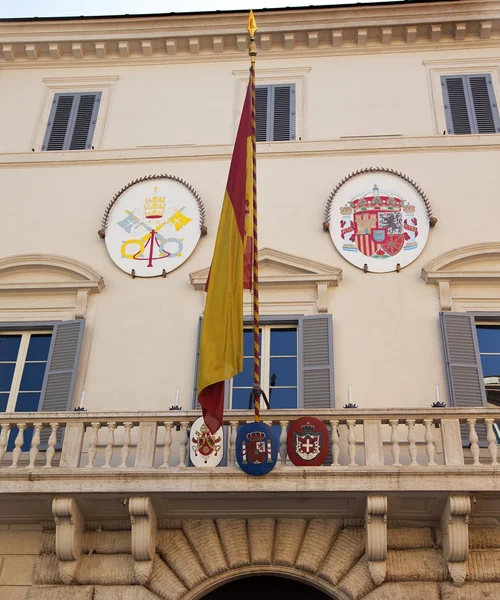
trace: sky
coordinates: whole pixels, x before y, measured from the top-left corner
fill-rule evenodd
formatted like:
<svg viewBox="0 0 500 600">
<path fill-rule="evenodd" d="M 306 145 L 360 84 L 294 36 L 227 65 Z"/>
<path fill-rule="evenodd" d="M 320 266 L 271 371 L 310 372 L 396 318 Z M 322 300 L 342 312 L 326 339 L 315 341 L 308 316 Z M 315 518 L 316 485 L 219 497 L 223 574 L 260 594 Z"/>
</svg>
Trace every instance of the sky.
<svg viewBox="0 0 500 600">
<path fill-rule="evenodd" d="M 0 0 L 0 18 L 28 17 L 81 16 L 135 14 L 229 10 L 239 10 L 282 7 L 293 7 L 313 5 L 330 5 L 352 3 L 370 3 L 378 0 L 232 0 Z"/>
</svg>

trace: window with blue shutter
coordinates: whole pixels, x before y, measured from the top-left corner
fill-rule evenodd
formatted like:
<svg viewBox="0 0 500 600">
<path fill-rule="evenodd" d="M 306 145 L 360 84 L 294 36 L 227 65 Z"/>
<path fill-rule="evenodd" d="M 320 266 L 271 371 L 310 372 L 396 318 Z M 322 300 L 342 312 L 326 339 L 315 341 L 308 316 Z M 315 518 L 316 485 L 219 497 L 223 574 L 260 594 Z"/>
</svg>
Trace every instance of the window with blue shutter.
<svg viewBox="0 0 500 600">
<path fill-rule="evenodd" d="M 83 92 L 81 93 L 61 93 L 55 94 L 50 113 L 47 128 L 41 150 L 50 151 L 91 149 L 101 97 L 101 92 L 89 93 Z"/>
<path fill-rule="evenodd" d="M 296 139 L 296 93 L 295 84 L 274 84 L 272 85 L 262 85 L 256 86 L 256 135 L 257 141 L 288 141 Z"/>
<path fill-rule="evenodd" d="M 441 80 L 447 128 L 447 133 L 459 135 L 495 133 L 500 132 L 500 121 L 497 103 L 495 97 L 491 75 L 478 75 L 441 76 Z"/>
</svg>

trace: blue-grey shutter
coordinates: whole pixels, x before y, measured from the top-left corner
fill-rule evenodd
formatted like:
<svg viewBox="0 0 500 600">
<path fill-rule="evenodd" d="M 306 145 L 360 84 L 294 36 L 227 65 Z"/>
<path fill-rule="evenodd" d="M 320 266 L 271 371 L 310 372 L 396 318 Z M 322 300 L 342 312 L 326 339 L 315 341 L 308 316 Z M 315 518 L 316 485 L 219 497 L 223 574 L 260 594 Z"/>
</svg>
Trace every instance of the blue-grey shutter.
<svg viewBox="0 0 500 600">
<path fill-rule="evenodd" d="M 268 109 L 268 104 L 270 92 L 270 86 L 256 86 L 256 97 L 255 101 L 256 117 L 256 142 L 268 141 L 268 133 L 270 130 L 269 122 L 270 118 L 270 112 Z"/>
<path fill-rule="evenodd" d="M 497 105 L 495 99 L 491 75 L 468 75 L 467 80 L 473 108 L 474 107 L 475 132 L 482 134 L 500 132 L 500 122 Z"/>
<path fill-rule="evenodd" d="M 472 108 L 467 90 L 467 82 L 465 76 L 442 76 L 441 81 L 442 87 L 447 129 L 448 133 L 460 135 L 472 133 L 472 125 L 471 120 Z"/>
<path fill-rule="evenodd" d="M 490 75 L 459 75 L 455 76 L 442 76 L 441 79 L 447 128 L 448 133 L 460 135 L 467 134 L 480 134 L 500 132 L 500 120 L 491 77 Z"/>
<path fill-rule="evenodd" d="M 328 409 L 334 407 L 333 351 L 333 328 L 332 317 L 329 313 L 321 315 L 299 317 L 299 407 L 307 409 Z"/>
<path fill-rule="evenodd" d="M 39 411 L 46 412 L 66 411 L 71 409 L 72 400 L 85 322 L 84 318 L 60 322 L 54 325 L 53 333 L 41 395 Z"/>
<path fill-rule="evenodd" d="M 440 318 L 443 338 L 450 402 L 452 406 L 461 407 L 480 407 L 487 406 L 482 369 L 478 346 L 475 321 L 474 317 L 466 313 L 440 312 Z M 485 425 L 477 424 L 476 430 L 480 438 L 480 444 L 484 445 L 486 434 Z M 461 426 L 464 445 L 468 445 L 468 426 Z"/>
<path fill-rule="evenodd" d="M 46 132 L 42 146 L 42 150 L 52 151 L 88 149 L 92 147 L 92 141 L 95 129 L 101 97 L 101 92 L 94 93 L 65 93 L 55 94 L 50 113 Z"/>
<path fill-rule="evenodd" d="M 286 85 L 276 85 L 272 86 L 272 123 L 273 141 L 287 141 L 295 139 L 295 84 L 290 84 Z"/>
<path fill-rule="evenodd" d="M 92 141 L 95 129 L 101 96 L 101 92 L 96 93 L 82 93 L 78 95 L 78 105 L 76 108 L 74 121 L 72 125 L 71 139 L 68 149 L 73 150 L 90 149 L 92 146 Z"/>
</svg>

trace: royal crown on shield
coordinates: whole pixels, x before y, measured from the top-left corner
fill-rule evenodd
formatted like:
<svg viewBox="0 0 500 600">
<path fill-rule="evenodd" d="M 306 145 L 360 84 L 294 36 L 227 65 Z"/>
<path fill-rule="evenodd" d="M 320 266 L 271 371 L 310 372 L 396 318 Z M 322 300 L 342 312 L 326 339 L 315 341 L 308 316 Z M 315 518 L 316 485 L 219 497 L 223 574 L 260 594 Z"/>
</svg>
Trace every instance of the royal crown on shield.
<svg viewBox="0 0 500 600">
<path fill-rule="evenodd" d="M 393 194 L 385 194 L 381 196 L 379 187 L 375 185 L 372 192 L 363 195 L 348 203 L 354 210 L 382 209 L 389 210 L 399 210 L 403 205 L 405 201 Z"/>
<path fill-rule="evenodd" d="M 267 435 L 263 432 L 257 431 L 256 432 L 252 432 L 246 435 L 247 439 L 254 442 L 264 441 Z"/>
<path fill-rule="evenodd" d="M 144 208 L 144 214 L 145 218 L 152 219 L 157 219 L 162 217 L 164 213 L 166 202 L 165 197 L 159 197 L 155 194 L 153 197 L 145 199 Z"/>
<path fill-rule="evenodd" d="M 313 425 L 309 424 L 305 424 L 301 427 L 303 435 L 312 435 L 315 431 L 315 429 Z"/>
</svg>

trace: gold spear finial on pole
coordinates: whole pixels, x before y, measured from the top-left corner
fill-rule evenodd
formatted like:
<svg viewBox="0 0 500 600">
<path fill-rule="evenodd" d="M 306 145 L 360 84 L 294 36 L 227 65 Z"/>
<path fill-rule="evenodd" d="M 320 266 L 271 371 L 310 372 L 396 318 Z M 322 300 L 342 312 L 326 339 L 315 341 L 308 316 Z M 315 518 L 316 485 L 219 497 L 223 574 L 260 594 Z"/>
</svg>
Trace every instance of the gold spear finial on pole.
<svg viewBox="0 0 500 600">
<path fill-rule="evenodd" d="M 247 30 L 248 31 L 251 38 L 253 38 L 255 34 L 255 32 L 258 28 L 256 22 L 253 11 L 251 8 L 248 19 Z"/>
</svg>

